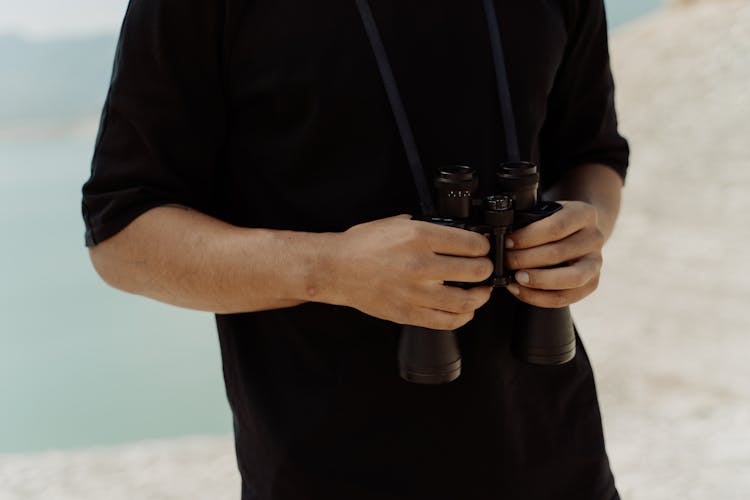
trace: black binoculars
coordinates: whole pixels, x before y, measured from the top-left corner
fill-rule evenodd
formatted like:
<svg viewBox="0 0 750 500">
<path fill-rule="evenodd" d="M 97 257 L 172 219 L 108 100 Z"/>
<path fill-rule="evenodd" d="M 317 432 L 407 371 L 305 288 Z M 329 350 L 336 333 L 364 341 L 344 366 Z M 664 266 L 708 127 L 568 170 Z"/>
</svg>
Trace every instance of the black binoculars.
<svg viewBox="0 0 750 500">
<path fill-rule="evenodd" d="M 514 273 L 507 269 L 505 263 L 505 240 L 510 233 L 553 214 L 562 208 L 559 203 L 538 201 L 539 173 L 537 165 L 527 162 L 503 163 L 495 173 L 492 196 L 478 196 L 479 176 L 475 170 L 466 166 L 453 166 L 441 168 L 433 181 L 437 202 L 437 216 L 421 219 L 428 222 L 465 229 L 490 236 L 491 249 L 489 255 L 494 265 L 493 275 L 486 283 L 445 283 L 451 286 L 468 287 L 482 285 L 496 287 L 504 287 L 514 282 Z M 516 359 L 536 365 L 557 365 L 566 363 L 575 357 L 576 341 L 569 307 L 554 309 L 540 308 L 519 302 L 514 318 L 511 339 L 511 349 Z M 401 377 L 407 381 L 423 384 L 444 384 L 457 379 L 461 373 L 461 356 L 455 331 L 435 330 L 413 326 L 403 326 L 399 344 L 399 367 Z"/>
</svg>

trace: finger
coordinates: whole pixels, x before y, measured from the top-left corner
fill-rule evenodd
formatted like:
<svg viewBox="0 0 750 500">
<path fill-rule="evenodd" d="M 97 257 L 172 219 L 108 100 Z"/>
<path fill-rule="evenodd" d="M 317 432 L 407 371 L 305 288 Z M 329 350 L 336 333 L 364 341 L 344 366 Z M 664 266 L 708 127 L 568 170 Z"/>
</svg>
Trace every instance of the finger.
<svg viewBox="0 0 750 500">
<path fill-rule="evenodd" d="M 468 257 L 482 257 L 487 255 L 490 250 L 490 244 L 488 239 L 484 235 L 463 229 L 445 226 L 429 223 L 423 223 L 427 226 L 426 231 L 429 238 L 430 247 L 435 253 L 446 255 Z"/>
<path fill-rule="evenodd" d="M 507 289 L 520 300 L 528 304 L 544 308 L 561 308 L 575 303 L 581 300 L 593 292 L 598 287 L 598 277 L 586 283 L 583 287 L 566 290 L 557 290 L 553 291 L 539 290 L 522 286 L 518 284 L 509 285 Z"/>
<path fill-rule="evenodd" d="M 424 289 L 419 299 L 417 299 L 417 304 L 429 308 L 446 312 L 462 314 L 466 313 L 470 313 L 482 307 L 490 298 L 492 289 L 491 287 L 477 287 L 470 289 L 463 289 L 437 283 Z"/>
<path fill-rule="evenodd" d="M 518 270 L 548 267 L 576 260 L 590 253 L 601 250 L 604 243 L 604 236 L 597 228 L 591 227 L 577 232 L 561 241 L 559 241 L 521 250 L 510 250 L 506 252 L 506 263 L 510 269 Z"/>
<path fill-rule="evenodd" d="M 599 276 L 601 268 L 601 257 L 596 255 L 591 255 L 580 259 L 572 264 L 568 266 L 550 269 L 533 269 L 518 271 L 515 275 L 517 282 L 525 287 L 534 289 L 547 290 L 562 290 L 573 289 L 582 287 L 592 280 Z"/>
<path fill-rule="evenodd" d="M 405 324 L 438 330 L 456 330 L 472 320 L 474 316 L 473 312 L 468 313 L 458 314 L 422 307 L 412 309 L 408 316 Z"/>
<path fill-rule="evenodd" d="M 596 210 L 593 206 L 582 202 L 559 202 L 563 205 L 563 209 L 542 220 L 533 223 L 526 227 L 513 232 L 506 240 L 506 247 L 516 249 L 522 249 L 534 247 L 552 242 L 559 241 L 571 235 L 588 226 L 595 226 L 597 217 Z"/>
<path fill-rule="evenodd" d="M 494 264 L 489 258 L 483 257 L 458 257 L 442 255 L 436 255 L 434 259 L 429 259 L 428 268 L 426 272 L 430 279 L 437 281 L 451 281 L 456 282 L 479 283 L 488 279 L 494 273 Z"/>
</svg>

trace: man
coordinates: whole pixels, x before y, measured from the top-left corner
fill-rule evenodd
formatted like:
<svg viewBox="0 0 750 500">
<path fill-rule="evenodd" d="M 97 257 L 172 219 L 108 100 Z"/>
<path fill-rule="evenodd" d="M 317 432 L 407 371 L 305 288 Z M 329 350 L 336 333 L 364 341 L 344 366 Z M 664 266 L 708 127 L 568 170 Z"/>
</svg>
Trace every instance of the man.
<svg viewBox="0 0 750 500">
<path fill-rule="evenodd" d="M 96 269 L 110 285 L 176 305 L 216 313 L 228 396 L 234 415 L 237 452 L 245 499 L 612 499 L 618 497 L 605 453 L 592 372 L 582 345 L 573 361 L 561 366 L 532 366 L 513 359 L 508 348 L 513 315 L 518 302 L 556 308 L 581 300 L 598 286 L 602 246 L 614 226 L 628 154 L 626 141 L 617 133 L 602 0 L 496 2 L 523 156 L 540 164 L 546 198 L 563 201 L 563 210 L 512 235 L 508 259 L 519 283 L 491 294 L 487 286 L 465 290 L 443 285 L 444 281 L 482 282 L 492 271 L 487 240 L 476 233 L 410 220 L 419 210 L 416 192 L 378 70 L 354 1 L 133 0 L 126 15 L 84 202 L 88 246 Z M 499 165 L 506 156 L 487 26 L 481 2 L 372 0 L 372 8 L 393 65 L 425 165 L 469 164 L 478 168 Z M 413 385 L 398 378 L 397 343 L 402 324 L 459 330 L 464 369 L 459 380 L 443 386 Z"/>
</svg>

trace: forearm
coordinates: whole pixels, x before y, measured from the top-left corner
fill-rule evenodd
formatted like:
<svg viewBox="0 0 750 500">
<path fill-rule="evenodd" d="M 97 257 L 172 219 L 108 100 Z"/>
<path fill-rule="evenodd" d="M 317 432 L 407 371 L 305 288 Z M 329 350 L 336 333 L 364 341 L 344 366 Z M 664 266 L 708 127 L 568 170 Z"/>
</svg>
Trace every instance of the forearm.
<svg viewBox="0 0 750 500">
<path fill-rule="evenodd" d="M 115 236 L 91 249 L 92 262 L 103 279 L 111 285 L 125 291 L 149 297 L 177 306 L 220 313 L 252 312 L 293 306 L 315 298 L 317 289 L 331 260 L 329 255 L 335 235 L 328 233 L 309 233 L 235 227 L 201 213 L 183 207 L 165 206 L 150 210 L 135 220 Z"/>
<path fill-rule="evenodd" d="M 544 193 L 544 198 L 548 200 L 561 200 L 582 201 L 593 205 L 596 209 L 598 217 L 598 226 L 605 239 L 609 238 L 612 232 L 619 213 L 623 183 L 622 178 L 611 168 L 604 164 L 591 164 L 581 165 L 571 170 L 557 183 Z"/>
<path fill-rule="evenodd" d="M 487 256 L 489 241 L 478 233 L 413 220 L 406 214 L 355 225 L 343 233 L 312 233 L 236 227 L 187 208 L 166 206 L 150 210 L 132 222 L 119 233 L 91 249 L 92 260 L 101 277 L 114 287 L 182 307 L 221 313 L 251 312 L 289 307 L 310 301 L 355 308 L 369 315 L 396 323 L 441 330 L 454 330 L 467 323 L 490 296 L 490 287 L 478 287 L 468 290 L 444 286 L 444 281 L 484 282 L 494 270 Z"/>
</svg>

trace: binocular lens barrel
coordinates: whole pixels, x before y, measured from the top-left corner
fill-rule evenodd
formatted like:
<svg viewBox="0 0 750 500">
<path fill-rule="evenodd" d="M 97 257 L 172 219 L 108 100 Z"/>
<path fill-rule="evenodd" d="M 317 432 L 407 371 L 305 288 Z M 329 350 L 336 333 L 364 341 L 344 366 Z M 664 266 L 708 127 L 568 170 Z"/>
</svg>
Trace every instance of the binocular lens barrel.
<svg viewBox="0 0 750 500">
<path fill-rule="evenodd" d="M 576 339 L 569 307 L 554 309 L 537 307 L 521 302 L 517 308 L 511 340 L 511 348 L 515 358 L 528 363 L 539 365 L 556 365 L 563 364 L 573 359 L 576 351 Z M 560 210 L 561 206 L 556 203 L 538 203 L 539 174 L 537 165 L 529 162 L 512 162 L 501 165 L 496 174 L 497 187 L 500 192 L 510 193 L 514 201 L 514 216 L 513 229 L 516 230 L 547 217 Z"/>
<path fill-rule="evenodd" d="M 534 365 L 558 365 L 570 362 L 576 355 L 576 340 L 570 312 L 568 307 L 557 309 L 542 308 L 520 303 L 516 312 L 515 326 L 511 341 L 511 348 L 515 358 Z"/>
<path fill-rule="evenodd" d="M 461 356 L 458 344 L 457 334 L 452 331 L 434 330 L 412 326 L 404 326 L 399 341 L 399 368 L 401 377 L 405 380 L 414 383 L 434 385 L 449 383 L 458 378 L 461 373 Z"/>
<path fill-rule="evenodd" d="M 467 166 L 460 165 L 440 168 L 434 183 L 438 196 L 438 215 L 442 217 L 460 219 L 468 219 L 471 214 L 472 198 L 478 187 L 478 181 L 475 170 Z"/>
<path fill-rule="evenodd" d="M 537 165 L 530 162 L 511 162 L 502 164 L 498 169 L 496 173 L 496 186 L 498 192 L 512 195 L 514 202 L 514 207 L 517 211 L 530 209 L 537 204 L 538 198 L 537 194 L 539 182 L 539 174 Z"/>
<path fill-rule="evenodd" d="M 509 233 L 549 216 L 562 208 L 558 203 L 538 203 L 539 170 L 536 164 L 528 162 L 503 163 L 496 172 L 494 190 L 497 194 L 480 199 L 476 198 L 479 181 L 476 171 L 468 166 L 459 165 L 440 168 L 434 180 L 434 186 L 438 199 L 438 215 L 424 219 L 433 223 L 467 229 L 491 235 L 492 256 L 496 269 L 490 284 L 496 287 L 504 287 L 513 282 L 513 274 L 505 269 L 505 240 Z M 511 348 L 516 359 L 538 365 L 554 365 L 566 363 L 576 355 L 576 340 L 569 308 L 552 309 L 540 308 L 519 302 L 512 330 Z M 401 377 L 410 382 L 433 385 L 449 383 L 461 375 L 461 356 L 456 332 L 435 330 L 413 326 L 404 326 L 399 341 L 399 368 Z M 454 286 L 472 286 L 475 284 L 445 283 Z M 481 212 L 474 212 L 474 208 L 481 208 Z"/>
<path fill-rule="evenodd" d="M 404 380 L 415 383 L 433 385 L 450 383 L 461 375 L 461 354 L 459 349 L 457 335 L 453 331 L 435 330 L 413 326 L 404 326 L 400 335 L 398 360 L 400 375 Z M 471 216 L 473 198 L 478 188 L 478 179 L 473 168 L 461 165 L 442 167 L 437 173 L 434 184 L 438 200 L 438 217 L 431 217 L 426 220 L 438 224 L 457 227 L 465 227 L 465 223 Z"/>
</svg>

